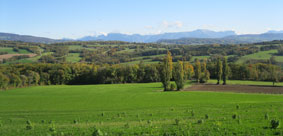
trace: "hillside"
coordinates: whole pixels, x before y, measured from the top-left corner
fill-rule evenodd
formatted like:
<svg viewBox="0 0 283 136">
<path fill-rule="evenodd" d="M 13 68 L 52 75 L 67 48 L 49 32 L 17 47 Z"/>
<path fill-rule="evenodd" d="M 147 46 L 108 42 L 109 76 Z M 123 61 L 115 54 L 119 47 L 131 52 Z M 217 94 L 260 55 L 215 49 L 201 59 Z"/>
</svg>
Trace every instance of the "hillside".
<svg viewBox="0 0 283 136">
<path fill-rule="evenodd" d="M 0 40 L 18 41 L 27 42 L 43 43 L 50 43 L 61 42 L 64 40 L 57 40 L 48 38 L 40 37 L 33 36 L 27 35 L 12 34 L 10 33 L 0 33 Z"/>
</svg>

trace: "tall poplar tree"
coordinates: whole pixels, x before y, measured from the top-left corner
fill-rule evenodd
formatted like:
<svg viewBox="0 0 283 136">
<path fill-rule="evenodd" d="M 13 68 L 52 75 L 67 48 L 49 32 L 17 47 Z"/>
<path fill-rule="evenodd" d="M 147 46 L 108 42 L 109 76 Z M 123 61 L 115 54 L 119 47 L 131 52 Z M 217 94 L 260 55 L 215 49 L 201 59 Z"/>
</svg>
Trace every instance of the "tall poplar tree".
<svg viewBox="0 0 283 136">
<path fill-rule="evenodd" d="M 202 82 L 208 82 L 209 79 L 210 81 L 210 74 L 208 70 L 207 71 L 207 67 L 206 60 L 204 60 L 202 64 L 202 68 L 201 66 L 202 70 L 202 74 L 203 72 L 201 79 L 202 80 L 204 81 Z"/>
<path fill-rule="evenodd" d="M 201 74 L 201 64 L 199 60 L 197 58 L 195 61 L 196 70 L 195 68 L 195 77 L 197 82 L 199 83 L 200 82 Z"/>
<path fill-rule="evenodd" d="M 173 66 L 171 53 L 168 51 L 167 50 L 167 54 L 164 58 L 160 68 L 160 78 L 164 88 L 164 91 L 169 91 L 170 89 L 170 80 L 172 77 L 172 72 Z"/>
<path fill-rule="evenodd" d="M 222 66 L 223 68 L 222 63 L 222 62 L 220 58 L 218 58 L 216 66 L 216 70 L 217 80 L 217 84 L 220 84 L 220 81 L 222 77 L 222 72 L 223 74 L 222 70 Z"/>
<path fill-rule="evenodd" d="M 226 85 L 229 73 L 229 67 L 227 62 L 227 58 L 225 57 L 223 61 L 223 85 Z"/>
<path fill-rule="evenodd" d="M 185 77 L 183 63 L 182 61 L 178 61 L 174 68 L 173 76 L 175 80 L 176 86 L 177 84 L 177 90 L 179 90 L 183 89 L 185 82 Z"/>
</svg>

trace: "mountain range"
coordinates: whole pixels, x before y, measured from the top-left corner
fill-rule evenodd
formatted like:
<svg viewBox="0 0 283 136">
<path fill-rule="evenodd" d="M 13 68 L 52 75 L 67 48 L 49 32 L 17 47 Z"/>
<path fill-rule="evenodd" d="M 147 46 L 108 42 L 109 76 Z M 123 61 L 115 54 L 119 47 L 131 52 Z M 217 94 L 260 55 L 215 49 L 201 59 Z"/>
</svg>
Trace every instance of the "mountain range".
<svg viewBox="0 0 283 136">
<path fill-rule="evenodd" d="M 167 33 L 151 35 L 144 35 L 136 34 L 130 35 L 118 33 L 110 33 L 106 35 L 93 36 L 89 36 L 78 39 L 78 40 L 83 41 L 101 40 L 105 41 L 112 40 L 122 41 L 131 42 L 143 42 L 147 43 L 151 42 L 155 42 L 162 39 L 177 39 L 186 37 L 193 38 L 220 38 L 228 36 L 236 35 L 237 34 L 233 31 L 225 31 L 217 32 L 209 30 L 208 30 L 201 29 L 197 30 L 189 32 L 181 32 Z"/>
<path fill-rule="evenodd" d="M 221 31 L 219 32 L 203 29 L 193 31 L 189 32 L 177 32 L 157 34 L 148 35 L 132 34 L 132 35 L 117 33 L 110 33 L 106 35 L 90 36 L 83 37 L 78 39 L 52 39 L 48 38 L 31 36 L 27 35 L 22 35 L 7 33 L 0 33 L 0 40 L 20 41 L 27 42 L 47 43 L 51 43 L 69 41 L 115 41 L 136 42 L 140 42 L 149 43 L 154 42 L 166 44 L 214 44 L 212 43 L 226 44 L 235 43 L 233 44 L 246 43 L 250 43 L 267 41 L 278 40 L 283 40 L 283 31 L 274 31 L 272 30 L 262 34 L 252 34 L 238 35 L 233 31 Z"/>
<path fill-rule="evenodd" d="M 0 33 L 0 40 L 16 41 L 28 42 L 43 43 L 51 43 L 60 42 L 64 40 L 57 40 L 43 37 L 39 37 L 27 35 L 23 35 L 8 33 Z"/>
<path fill-rule="evenodd" d="M 283 32 L 281 33 L 271 33 L 255 34 L 237 35 L 228 36 L 221 38 L 189 38 L 171 39 L 162 39 L 157 41 L 157 43 L 168 44 L 188 44 L 192 45 L 209 44 L 239 44 L 250 43 L 254 43 L 268 41 L 279 40 L 283 40 Z"/>
</svg>

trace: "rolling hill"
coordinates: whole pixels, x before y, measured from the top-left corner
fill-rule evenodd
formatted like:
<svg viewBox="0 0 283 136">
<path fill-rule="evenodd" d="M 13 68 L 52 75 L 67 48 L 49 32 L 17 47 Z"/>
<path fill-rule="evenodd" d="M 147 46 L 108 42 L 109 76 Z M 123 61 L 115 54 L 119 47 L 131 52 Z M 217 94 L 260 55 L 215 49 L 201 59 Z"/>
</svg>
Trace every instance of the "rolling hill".
<svg viewBox="0 0 283 136">
<path fill-rule="evenodd" d="M 50 43 L 61 42 L 64 40 L 57 40 L 43 37 L 39 37 L 27 35 L 12 34 L 10 33 L 0 33 L 0 40 L 16 41 L 28 42 L 43 43 Z"/>
</svg>

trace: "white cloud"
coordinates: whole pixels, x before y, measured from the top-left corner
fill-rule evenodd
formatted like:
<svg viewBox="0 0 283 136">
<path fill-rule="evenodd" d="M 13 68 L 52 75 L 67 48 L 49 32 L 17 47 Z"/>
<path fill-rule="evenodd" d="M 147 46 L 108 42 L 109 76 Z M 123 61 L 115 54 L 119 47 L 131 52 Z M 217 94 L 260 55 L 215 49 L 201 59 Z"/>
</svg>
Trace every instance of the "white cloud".
<svg viewBox="0 0 283 136">
<path fill-rule="evenodd" d="M 183 26 L 183 22 L 181 21 L 177 21 L 169 22 L 165 20 L 164 20 L 161 25 L 162 27 L 167 28 L 175 28 L 173 27 L 178 28 L 184 27 Z"/>
<path fill-rule="evenodd" d="M 179 28 L 183 27 L 183 22 L 179 21 L 175 21 L 174 25 Z"/>
</svg>

